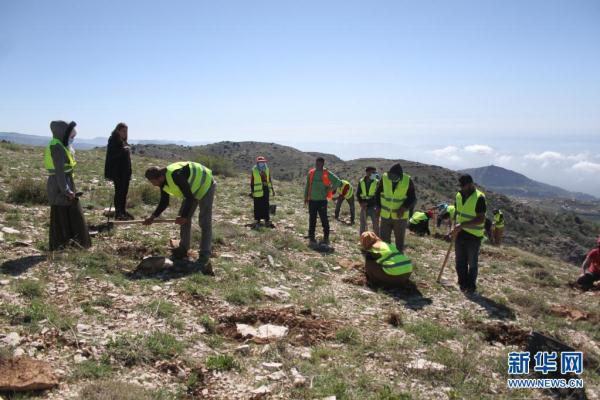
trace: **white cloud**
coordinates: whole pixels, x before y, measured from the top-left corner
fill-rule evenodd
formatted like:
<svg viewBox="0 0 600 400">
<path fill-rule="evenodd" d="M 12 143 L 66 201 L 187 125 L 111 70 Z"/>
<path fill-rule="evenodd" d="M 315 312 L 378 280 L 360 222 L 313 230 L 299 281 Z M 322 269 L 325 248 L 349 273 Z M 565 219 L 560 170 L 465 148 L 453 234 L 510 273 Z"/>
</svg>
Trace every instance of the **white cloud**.
<svg viewBox="0 0 600 400">
<path fill-rule="evenodd" d="M 468 152 L 478 154 L 485 155 L 492 154 L 494 150 L 490 146 L 478 144 L 472 144 L 474 145 L 469 145 L 464 147 L 464 150 Z"/>
<path fill-rule="evenodd" d="M 524 158 L 528 159 L 545 162 L 546 163 L 556 161 L 564 160 L 566 157 L 562 154 L 558 152 L 550 151 L 544 151 L 546 152 L 538 153 L 528 153 Z"/>
<path fill-rule="evenodd" d="M 455 162 L 456 163 L 462 161 L 462 158 L 459 156 L 457 154 L 459 150 L 457 147 L 449 145 L 443 148 L 436 149 L 429 152 L 438 158 L 443 158 L 449 161 Z"/>
<path fill-rule="evenodd" d="M 500 155 L 496 156 L 496 162 L 500 164 L 505 164 L 511 162 L 513 158 L 511 155 L 509 155 L 503 154 L 505 155 Z"/>
<path fill-rule="evenodd" d="M 571 167 L 574 170 L 583 172 L 594 173 L 600 173 L 600 163 L 596 163 L 587 161 L 579 161 Z"/>
</svg>

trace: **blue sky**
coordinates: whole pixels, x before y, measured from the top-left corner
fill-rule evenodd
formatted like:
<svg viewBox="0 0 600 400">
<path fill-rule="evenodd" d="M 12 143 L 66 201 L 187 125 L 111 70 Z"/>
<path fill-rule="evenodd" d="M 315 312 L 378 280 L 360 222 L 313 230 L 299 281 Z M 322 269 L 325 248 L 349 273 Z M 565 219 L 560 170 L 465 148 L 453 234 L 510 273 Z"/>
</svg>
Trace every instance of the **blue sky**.
<svg viewBox="0 0 600 400">
<path fill-rule="evenodd" d="M 45 135 L 50 119 L 76 119 L 82 137 L 106 136 L 118 121 L 128 122 L 132 139 L 180 139 L 194 141 L 253 140 L 289 143 L 307 149 L 323 147 L 346 158 L 382 155 L 435 163 L 454 168 L 477 166 L 494 162 L 548 182 L 600 195 L 600 39 L 600 2 L 596 1 L 177 1 L 162 2 L 130 1 L 0 1 L 0 130 Z M 366 146 L 362 143 L 380 143 L 384 146 Z M 549 151 L 560 156 L 542 156 Z"/>
</svg>

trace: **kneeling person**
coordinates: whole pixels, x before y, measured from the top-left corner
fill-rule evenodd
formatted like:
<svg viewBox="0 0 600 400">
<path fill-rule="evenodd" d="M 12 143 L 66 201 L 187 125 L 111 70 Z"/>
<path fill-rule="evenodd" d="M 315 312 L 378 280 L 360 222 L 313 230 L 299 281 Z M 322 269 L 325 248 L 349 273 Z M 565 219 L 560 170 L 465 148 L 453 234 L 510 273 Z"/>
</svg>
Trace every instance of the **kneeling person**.
<svg viewBox="0 0 600 400">
<path fill-rule="evenodd" d="M 410 258 L 398 251 L 395 245 L 384 242 L 373 232 L 367 231 L 362 234 L 360 239 L 362 248 L 365 252 L 365 272 L 370 285 L 387 288 L 400 287 L 407 283 L 412 272 L 413 268 Z"/>
<path fill-rule="evenodd" d="M 432 211 L 423 212 L 419 211 L 416 211 L 409 220 L 409 224 L 408 227 L 410 231 L 421 236 L 427 235 L 431 235 L 429 227 L 429 220 L 434 215 Z"/>
<path fill-rule="evenodd" d="M 585 290 L 589 290 L 593 288 L 595 282 L 600 281 L 600 236 L 597 239 L 597 247 L 591 250 L 587 255 L 582 265 L 582 275 L 577 279 L 577 283 L 581 288 Z"/>
<path fill-rule="evenodd" d="M 174 257 L 179 258 L 185 258 L 190 247 L 191 235 L 191 220 L 196 209 L 199 205 L 199 222 L 201 233 L 200 255 L 199 262 L 204 264 L 208 262 L 211 253 L 212 231 L 212 208 L 216 185 L 211 170 L 198 163 L 192 162 L 179 162 L 168 165 L 166 168 L 152 167 L 146 170 L 145 177 L 155 186 L 160 187 L 161 191 L 160 201 L 155 211 L 145 220 L 144 224 L 149 225 L 168 207 L 170 196 L 183 199 L 176 222 L 180 227 L 180 243 L 178 248 L 174 250 Z"/>
</svg>

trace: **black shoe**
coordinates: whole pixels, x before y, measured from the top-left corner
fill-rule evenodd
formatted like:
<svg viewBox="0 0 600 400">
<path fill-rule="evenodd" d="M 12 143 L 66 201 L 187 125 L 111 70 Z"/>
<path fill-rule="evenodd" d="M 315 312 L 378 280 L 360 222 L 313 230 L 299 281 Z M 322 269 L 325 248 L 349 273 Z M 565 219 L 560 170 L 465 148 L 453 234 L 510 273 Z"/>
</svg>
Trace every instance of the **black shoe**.
<svg viewBox="0 0 600 400">
<path fill-rule="evenodd" d="M 275 228 L 275 225 L 270 221 L 266 221 L 265 224 L 266 227 L 269 228 Z"/>
<path fill-rule="evenodd" d="M 309 240 L 309 244 L 312 245 L 316 245 L 317 243 L 316 239 L 314 237 L 310 237 Z"/>
<path fill-rule="evenodd" d="M 115 215 L 115 220 L 120 221 L 127 221 L 128 219 L 127 215 L 124 213 L 119 213 Z"/>
<path fill-rule="evenodd" d="M 135 220 L 135 217 L 131 214 L 129 212 L 125 212 L 125 217 L 126 215 L 127 220 Z"/>
<path fill-rule="evenodd" d="M 330 242 L 328 237 L 325 237 L 321 243 L 322 245 L 329 246 Z"/>
<path fill-rule="evenodd" d="M 172 249 L 172 256 L 173 260 L 188 260 L 188 250 L 180 247 L 179 247 Z"/>
</svg>

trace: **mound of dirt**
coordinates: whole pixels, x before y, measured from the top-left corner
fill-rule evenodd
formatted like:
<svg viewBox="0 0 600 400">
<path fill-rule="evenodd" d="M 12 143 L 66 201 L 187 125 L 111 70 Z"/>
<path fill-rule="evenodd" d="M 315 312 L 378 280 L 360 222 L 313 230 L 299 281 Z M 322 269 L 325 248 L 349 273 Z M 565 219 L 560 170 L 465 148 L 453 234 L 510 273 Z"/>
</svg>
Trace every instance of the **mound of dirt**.
<svg viewBox="0 0 600 400">
<path fill-rule="evenodd" d="M 292 308 L 278 310 L 266 309 L 254 310 L 256 309 L 250 309 L 231 314 L 225 315 L 218 318 L 219 324 L 216 330 L 223 335 L 241 341 L 246 338 L 238 332 L 236 324 L 240 323 L 249 325 L 272 324 L 284 326 L 288 328 L 289 332 L 288 336 L 291 343 L 306 346 L 313 345 L 320 342 L 334 339 L 338 324 L 334 321 L 322 319 L 315 316 L 309 311 L 298 313 Z M 252 338 L 253 341 L 263 342 L 268 340 L 256 338 Z"/>
<path fill-rule="evenodd" d="M 521 347 L 526 347 L 530 336 L 530 331 L 525 330 L 513 324 L 507 324 L 499 322 L 493 323 L 488 323 L 473 321 L 465 324 L 470 328 L 480 332 L 484 334 L 485 340 L 491 343 L 498 342 L 507 345 L 515 345 Z"/>
<path fill-rule="evenodd" d="M 36 360 L 25 357 L 10 359 L 0 359 L 0 391 L 37 391 L 50 389 L 58 385 L 58 381 L 50 365 L 42 361 Z"/>
<path fill-rule="evenodd" d="M 367 282 L 366 275 L 362 273 L 357 275 L 357 274 L 349 276 L 347 276 L 343 278 L 342 279 L 343 282 L 358 286 L 367 286 Z"/>
</svg>

